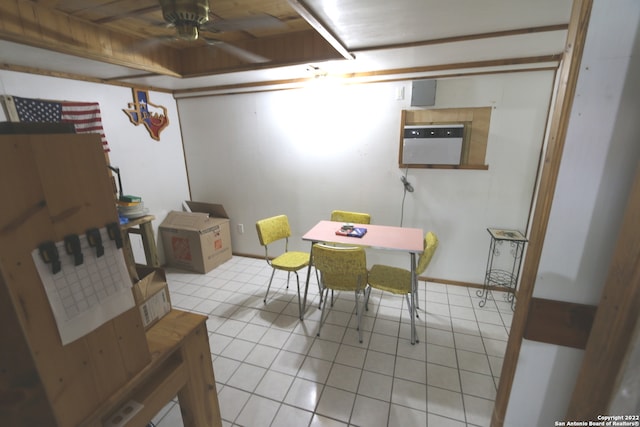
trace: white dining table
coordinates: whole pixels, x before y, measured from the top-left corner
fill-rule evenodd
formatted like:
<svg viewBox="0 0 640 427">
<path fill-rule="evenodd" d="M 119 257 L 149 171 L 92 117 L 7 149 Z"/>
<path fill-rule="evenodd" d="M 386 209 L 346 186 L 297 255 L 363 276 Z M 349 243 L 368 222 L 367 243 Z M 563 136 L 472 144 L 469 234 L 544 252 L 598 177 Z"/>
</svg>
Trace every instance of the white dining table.
<svg viewBox="0 0 640 427">
<path fill-rule="evenodd" d="M 354 227 L 366 228 L 367 232 L 361 237 L 352 237 L 335 234 L 345 223 L 325 220 L 321 220 L 302 236 L 302 240 L 311 242 L 313 249 L 313 244 L 321 242 L 362 246 L 377 249 L 406 252 L 410 255 L 410 267 L 413 292 L 415 296 L 417 290 L 416 255 L 422 253 L 424 249 L 424 233 L 422 229 L 415 228 L 369 224 L 353 224 Z M 303 316 L 306 311 L 307 296 L 313 259 L 311 258 L 307 273 L 302 309 Z M 415 315 L 411 312 L 411 343 L 414 344 L 417 340 L 417 335 L 415 331 Z"/>
</svg>

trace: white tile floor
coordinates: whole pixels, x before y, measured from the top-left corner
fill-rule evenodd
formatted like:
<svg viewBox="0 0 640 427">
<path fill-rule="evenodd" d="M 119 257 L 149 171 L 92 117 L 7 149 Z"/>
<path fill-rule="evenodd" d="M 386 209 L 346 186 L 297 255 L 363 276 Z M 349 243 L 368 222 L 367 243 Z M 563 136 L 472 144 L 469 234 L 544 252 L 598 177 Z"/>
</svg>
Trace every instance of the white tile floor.
<svg viewBox="0 0 640 427">
<path fill-rule="evenodd" d="M 353 293 L 336 293 L 334 305 L 321 332 L 321 337 L 316 336 L 319 319 L 317 283 L 313 274 L 309 290 L 309 306 L 303 322 L 299 320 L 295 276 L 286 290 L 286 273 L 277 272 L 266 305 L 263 300 L 271 270 L 264 260 L 233 256 L 232 260 L 204 275 L 169 269 L 167 275 L 174 308 L 207 314 L 213 364 L 224 426 L 272 427 L 329 426 L 489 426 L 512 315 L 510 306 L 499 292 L 482 308 L 478 307 L 477 289 L 420 282 L 420 313 L 417 323 L 419 343 L 410 345 L 410 326 L 404 297 L 374 291 L 362 318 L 363 344 L 358 343 Z M 182 423 L 178 404 L 174 400 L 152 420 L 159 427 L 181 427 Z M 306 279 L 306 269 L 300 280 Z"/>
</svg>

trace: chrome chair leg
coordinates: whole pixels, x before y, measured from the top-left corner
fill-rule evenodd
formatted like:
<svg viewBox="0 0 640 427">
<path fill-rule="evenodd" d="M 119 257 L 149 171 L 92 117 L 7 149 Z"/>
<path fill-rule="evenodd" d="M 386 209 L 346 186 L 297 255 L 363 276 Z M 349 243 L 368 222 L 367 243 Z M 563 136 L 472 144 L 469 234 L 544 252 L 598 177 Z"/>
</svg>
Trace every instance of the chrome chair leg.
<svg viewBox="0 0 640 427">
<path fill-rule="evenodd" d="M 356 308 L 357 322 L 357 326 L 359 341 L 361 343 L 363 342 L 362 333 L 361 322 L 362 312 L 363 310 L 359 308 L 359 291 L 355 291 L 355 302 Z"/>
<path fill-rule="evenodd" d="M 405 297 L 409 311 L 409 314 L 412 315 L 412 308 L 411 301 L 409 295 L 410 294 L 405 294 Z"/>
<path fill-rule="evenodd" d="M 320 309 L 322 308 L 323 294 L 323 289 L 317 269 L 315 269 L 316 278 L 318 285 L 320 299 L 319 297 L 319 303 L 318 308 Z"/>
<path fill-rule="evenodd" d="M 275 273 L 275 269 L 272 269 L 272 273 L 268 286 L 263 302 L 266 304 L 266 302 L 272 281 Z"/>
<path fill-rule="evenodd" d="M 328 289 L 329 288 L 326 288 L 322 291 L 325 293 L 324 298 L 324 304 L 322 304 L 321 316 L 318 329 L 317 336 L 320 336 L 321 329 L 325 319 L 325 313 Z"/>
<path fill-rule="evenodd" d="M 303 320 L 303 309 L 301 299 L 300 288 L 300 284 L 299 277 L 297 273 L 298 272 L 294 272 L 296 276 L 297 286 L 298 304 L 299 310 L 299 314 L 300 320 Z"/>
<path fill-rule="evenodd" d="M 371 291 L 371 287 L 369 286 L 363 291 L 364 293 L 364 307 L 367 312 L 368 310 L 368 303 Z"/>
</svg>

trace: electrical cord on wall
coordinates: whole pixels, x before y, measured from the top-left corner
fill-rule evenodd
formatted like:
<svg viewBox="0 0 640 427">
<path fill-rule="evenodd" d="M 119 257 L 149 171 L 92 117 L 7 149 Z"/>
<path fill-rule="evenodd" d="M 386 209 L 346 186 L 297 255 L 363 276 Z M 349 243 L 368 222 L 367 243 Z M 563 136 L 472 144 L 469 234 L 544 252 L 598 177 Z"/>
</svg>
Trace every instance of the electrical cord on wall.
<svg viewBox="0 0 640 427">
<path fill-rule="evenodd" d="M 410 182 L 407 180 L 408 168 L 406 168 L 403 176 L 401 176 L 401 181 L 403 184 L 404 188 L 401 209 L 401 213 L 400 226 L 401 228 L 403 224 L 404 210 L 404 205 L 406 197 L 407 192 L 412 192 L 415 190 L 414 189 Z"/>
</svg>

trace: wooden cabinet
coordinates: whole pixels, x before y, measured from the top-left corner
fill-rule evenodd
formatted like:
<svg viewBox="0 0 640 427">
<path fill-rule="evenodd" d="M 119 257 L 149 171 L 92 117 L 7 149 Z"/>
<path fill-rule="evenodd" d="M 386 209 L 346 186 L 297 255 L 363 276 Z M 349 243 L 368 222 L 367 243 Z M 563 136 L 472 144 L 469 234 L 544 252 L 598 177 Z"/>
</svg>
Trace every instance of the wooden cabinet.
<svg viewBox="0 0 640 427">
<path fill-rule="evenodd" d="M 131 308 L 84 336 L 66 345 L 62 345 L 53 313 L 31 254 L 44 241 L 62 241 L 68 234 L 83 234 L 88 228 L 101 227 L 118 220 L 110 181 L 100 139 L 97 135 L 0 135 L 0 276 L 0 426 L 59 426 L 98 425 L 128 398 L 145 395 L 140 391 L 149 388 L 146 413 L 179 393 L 181 404 L 185 404 L 194 421 L 184 425 L 203 426 L 220 425 L 219 412 L 206 330 L 203 317 L 175 311 L 158 329 L 145 332 L 136 307 Z M 194 364 L 184 346 L 195 349 L 194 353 L 207 360 Z M 134 425 L 145 425 L 140 418 Z"/>
</svg>

